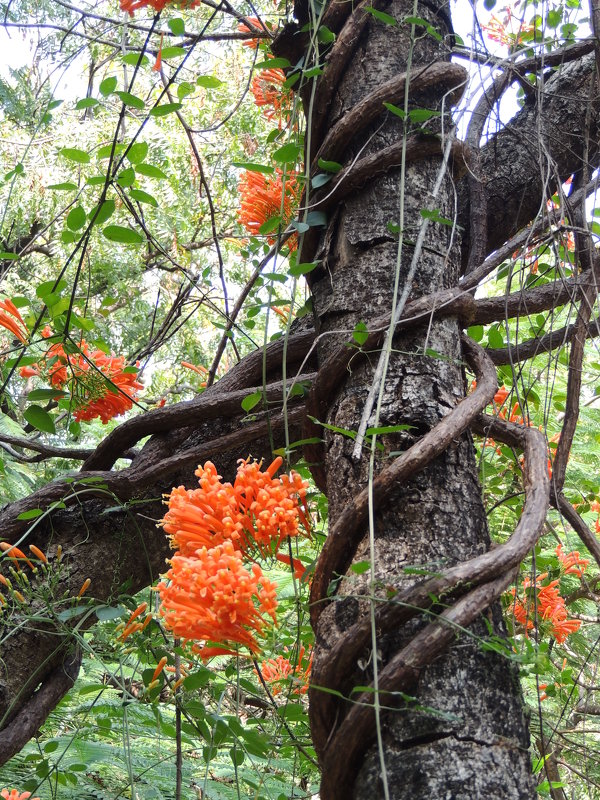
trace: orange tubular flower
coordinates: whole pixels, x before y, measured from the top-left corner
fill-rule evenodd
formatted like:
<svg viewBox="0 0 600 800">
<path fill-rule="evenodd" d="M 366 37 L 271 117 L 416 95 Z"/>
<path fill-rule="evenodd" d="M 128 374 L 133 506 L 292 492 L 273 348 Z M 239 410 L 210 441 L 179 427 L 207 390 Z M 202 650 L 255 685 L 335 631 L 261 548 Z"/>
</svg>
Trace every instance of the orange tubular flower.
<svg viewBox="0 0 600 800">
<path fill-rule="evenodd" d="M 499 409 L 504 403 L 509 394 L 509 390 L 505 387 L 501 386 L 495 395 L 493 399 L 494 405 Z"/>
<path fill-rule="evenodd" d="M 20 793 L 18 789 L 7 789 L 5 788 L 0 791 L 0 796 L 5 800 L 29 800 L 30 797 L 32 800 L 40 800 L 40 797 L 32 798 L 30 792 L 24 792 Z"/>
<path fill-rule="evenodd" d="M 199 642 L 216 642 L 224 644 L 223 652 L 235 652 L 236 645 L 247 647 L 253 654 L 260 650 L 255 635 L 262 635 L 269 615 L 275 623 L 276 597 L 276 586 L 264 577 L 258 564 L 252 564 L 250 573 L 243 565 L 241 553 L 235 549 L 230 540 L 211 549 L 201 548 L 193 559 L 176 554 L 171 561 L 171 567 L 166 576 L 167 582 L 161 582 L 158 587 L 161 601 L 161 614 L 174 637 Z M 214 648 L 198 647 L 197 651 L 204 659 L 214 654 Z"/>
<path fill-rule="evenodd" d="M 162 67 L 162 56 L 163 38 L 163 34 L 161 33 L 159 48 L 157 54 L 154 65 L 152 67 L 152 71 L 160 72 Z"/>
<path fill-rule="evenodd" d="M 163 656 L 159 661 L 157 665 L 153 674 L 151 683 L 157 680 L 163 669 L 167 663 L 167 657 Z"/>
<path fill-rule="evenodd" d="M 28 331 L 26 325 L 17 308 L 9 298 L 0 302 L 0 325 L 10 332 L 23 343 L 27 343 L 27 337 Z"/>
<path fill-rule="evenodd" d="M 187 490 L 182 486 L 173 489 L 168 500 L 169 509 L 162 522 L 174 548 L 178 549 L 171 561 L 171 568 L 158 587 L 161 600 L 161 614 L 175 637 L 202 643 L 193 647 L 203 658 L 235 653 L 238 646 L 247 647 L 253 654 L 259 650 L 256 636 L 262 634 L 268 615 L 275 621 L 276 597 L 275 585 L 265 578 L 258 564 L 251 564 L 249 572 L 242 562 L 255 547 L 262 553 L 272 553 L 286 536 L 298 536 L 300 521 L 308 529 L 306 519 L 298 504 L 305 499 L 307 484 L 295 473 L 275 478 L 283 459 L 277 458 L 264 472 L 260 462 L 240 461 L 235 484 L 223 483 L 212 461 L 198 468 L 199 489 Z"/>
<path fill-rule="evenodd" d="M 293 574 L 296 579 L 301 579 L 306 571 L 306 567 L 304 565 L 300 560 L 292 558 L 288 555 L 280 553 L 276 554 L 276 560 L 286 564 L 293 568 Z"/>
<path fill-rule="evenodd" d="M 61 343 L 52 344 L 38 364 L 22 368 L 20 372 L 21 377 L 45 377 L 53 387 L 61 390 L 69 383 L 75 412 L 74 416 L 76 421 L 88 421 L 99 417 L 104 425 L 111 419 L 124 413 L 130 409 L 143 385 L 137 381 L 135 372 L 125 372 L 126 365 L 124 357 L 108 356 L 100 350 L 90 350 L 86 342 L 82 340 L 79 344 L 80 352 L 67 353 Z"/>
<path fill-rule="evenodd" d="M 164 531 L 170 535 L 172 546 L 186 556 L 191 556 L 202 547 L 210 548 L 230 540 L 237 550 L 246 552 L 256 544 L 261 551 L 277 548 L 285 537 L 298 535 L 300 522 L 309 533 L 308 521 L 299 506 L 299 501 L 304 501 L 308 485 L 296 472 L 276 479 L 274 475 L 283 461 L 278 457 L 264 473 L 257 462 L 241 461 L 234 485 L 222 483 L 213 463 L 207 462 L 195 472 L 199 479 L 200 489 L 188 490 L 181 486 L 173 489 L 168 500 L 169 509 L 163 520 Z"/>
<path fill-rule="evenodd" d="M 305 694 L 308 690 L 309 678 L 312 666 L 312 652 L 306 668 L 303 670 L 302 663 L 306 649 L 302 645 L 299 651 L 297 664 L 294 668 L 287 657 L 281 655 L 274 659 L 270 659 L 263 661 L 260 668 L 260 672 L 265 683 L 271 684 L 270 689 L 271 693 L 275 696 L 281 692 L 283 687 L 279 684 L 285 683 L 289 678 L 293 678 L 295 686 L 293 690 L 293 694 Z"/>
<path fill-rule="evenodd" d="M 259 38 L 250 38 L 242 42 L 243 46 L 252 47 L 254 50 L 268 33 L 272 33 L 274 29 L 272 24 L 263 22 L 258 17 L 248 17 L 247 21 L 251 24 L 252 28 L 243 23 L 238 24 L 238 31 L 242 33 L 263 33 L 263 37 Z"/>
<path fill-rule="evenodd" d="M 34 545 L 29 545 L 29 548 L 32 554 L 45 564 L 47 563 L 47 558 L 44 553 L 41 549 Z"/>
<path fill-rule="evenodd" d="M 577 550 L 570 553 L 564 554 L 562 552 L 562 546 L 560 543 L 556 549 L 556 554 L 560 562 L 565 574 L 574 574 L 581 578 L 589 563 L 589 559 L 581 559 Z"/>
<path fill-rule="evenodd" d="M 26 562 L 30 568 L 34 569 L 34 566 L 30 559 L 18 548 L 7 542 L 0 542 L 0 549 L 8 555 L 14 562 L 17 569 L 19 568 L 19 560 L 22 560 Z"/>
<path fill-rule="evenodd" d="M 293 218 L 300 191 L 296 174 L 292 173 L 286 175 L 284 187 L 283 174 L 279 171 L 271 176 L 256 172 L 247 171 L 242 174 L 239 183 L 239 190 L 241 198 L 241 206 L 238 215 L 238 221 L 251 235 L 256 236 L 260 235 L 260 229 L 267 221 L 277 218 L 281 220 L 280 227 L 283 231 Z M 289 242 L 290 249 L 295 249 L 297 243 L 295 235 Z M 276 237 L 272 235 L 267 235 L 267 241 L 271 244 L 275 243 Z"/>
<path fill-rule="evenodd" d="M 263 115 L 270 121 L 279 120 L 280 128 L 282 120 L 289 118 L 293 103 L 292 95 L 289 89 L 283 87 L 286 77 L 284 72 L 279 68 L 261 70 L 259 74 L 253 79 L 250 88 L 255 104 L 260 108 Z"/>
<path fill-rule="evenodd" d="M 516 595 L 516 589 L 509 590 L 513 599 L 510 607 L 517 623 L 523 627 L 526 633 L 534 627 L 533 620 L 537 614 L 538 625 L 547 622 L 550 627 L 550 631 L 559 644 L 563 643 L 569 634 L 580 629 L 581 621 L 573 619 L 567 619 L 568 615 L 564 598 L 560 595 L 558 587 L 560 581 L 556 580 L 551 581 L 545 586 L 541 584 L 548 576 L 547 572 L 538 576 L 534 587 L 529 578 L 524 579 L 522 586 L 526 593 L 528 589 L 533 596 L 522 602 Z"/>
<path fill-rule="evenodd" d="M 178 8 L 185 8 L 192 9 L 200 5 L 201 0 L 120 0 L 120 6 L 121 10 L 127 12 L 132 17 L 135 11 L 139 9 L 148 7 L 153 9 L 157 13 L 162 11 L 167 5 L 172 5 Z"/>
</svg>

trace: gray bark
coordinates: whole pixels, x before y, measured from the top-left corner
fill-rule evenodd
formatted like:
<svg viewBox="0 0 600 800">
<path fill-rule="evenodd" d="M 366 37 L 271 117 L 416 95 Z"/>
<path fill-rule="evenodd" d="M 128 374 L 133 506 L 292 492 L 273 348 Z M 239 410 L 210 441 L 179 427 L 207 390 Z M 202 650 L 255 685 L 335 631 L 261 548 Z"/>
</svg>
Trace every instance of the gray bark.
<svg viewBox="0 0 600 800">
<path fill-rule="evenodd" d="M 416 800 L 434 798 L 533 798 L 528 736 L 517 676 L 509 660 L 483 650 L 482 643 L 490 635 L 505 635 L 499 607 L 495 606 L 487 619 L 462 632 L 446 654 L 422 672 L 412 692 L 415 698 L 382 715 L 384 761 L 392 798 Z M 375 574 L 377 603 L 383 602 L 390 587 L 398 589 L 415 580 L 402 571 L 406 567 L 435 571 L 487 550 L 489 540 L 470 438 L 465 436 L 407 484 L 399 486 L 385 507 L 375 509 Z M 398 242 L 388 233 L 387 224 L 400 218 L 401 193 L 399 169 L 371 182 L 361 193 L 345 201 L 334 216 L 319 254 L 323 264 L 312 285 L 317 332 L 352 330 L 358 321 L 368 322 L 390 310 Z M 453 408 L 465 392 L 457 320 L 445 319 L 405 332 L 395 338 L 379 420 L 371 417 L 369 425 L 411 425 L 410 431 L 380 437 L 387 453 L 405 449 Z M 383 82 L 406 69 L 408 25 L 392 28 L 371 20 L 331 102 L 330 125 Z M 328 660 L 330 650 L 348 628 L 369 611 L 369 580 L 347 572 L 334 598 L 320 616 L 316 631 L 315 672 Z M 327 431 L 325 465 L 332 526 L 348 501 L 368 483 L 368 452 L 357 463 L 352 456 L 353 440 Z M 432 223 L 411 289 L 411 298 L 457 284 L 459 273 L 459 243 L 450 244 L 450 227 Z M 374 352 L 369 360 L 351 363 L 348 378 L 330 402 L 326 423 L 357 431 L 378 354 Z M 438 156 L 408 166 L 405 187 L 405 240 L 414 240 L 423 208 L 429 208 L 432 188 L 442 161 Z M 377 655 L 367 650 L 346 682 L 346 691 L 372 681 L 372 659 L 377 657 L 380 669 L 424 623 L 421 619 L 390 635 L 379 636 Z M 395 118 L 377 124 L 349 144 L 343 159 L 347 163 L 366 144 L 362 156 L 388 145 L 402 135 L 402 124 Z M 358 771 L 353 796 L 359 798 L 383 797 L 378 746 L 371 744 Z M 432 38 L 426 37 L 417 43 L 412 72 L 444 57 Z M 447 174 L 439 199 L 432 205 L 448 218 L 455 216 L 452 178 Z M 339 343 L 339 335 L 323 338 L 318 354 L 322 362 Z M 399 20 L 411 13 L 411 5 L 398 0 L 385 9 Z M 414 248 L 404 242 L 400 289 L 405 281 Z M 330 758 L 344 759 L 343 742 L 336 754 L 322 741 L 320 751 L 325 769 Z M 414 105 L 436 109 L 442 99 L 433 93 L 414 99 Z M 366 532 L 353 561 L 369 560 L 369 540 Z M 319 688 L 311 691 L 313 722 L 319 725 Z M 446 35 L 440 20 L 425 7 L 418 12 Z M 342 790 L 328 786 L 324 798 L 343 797 Z M 340 723 L 349 706 L 338 703 L 336 724 Z M 423 355 L 425 346 L 440 356 Z M 389 706 L 393 698 L 382 696 L 381 703 Z M 376 471 L 386 462 L 378 456 Z"/>
</svg>

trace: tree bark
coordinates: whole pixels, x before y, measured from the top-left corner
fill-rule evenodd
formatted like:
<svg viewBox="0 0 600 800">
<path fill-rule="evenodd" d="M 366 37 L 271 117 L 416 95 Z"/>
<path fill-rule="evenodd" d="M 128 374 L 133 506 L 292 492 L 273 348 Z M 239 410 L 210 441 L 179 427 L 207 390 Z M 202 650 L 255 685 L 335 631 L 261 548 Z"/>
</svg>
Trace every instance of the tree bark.
<svg viewBox="0 0 600 800">
<path fill-rule="evenodd" d="M 506 637 L 498 603 L 466 631 L 458 631 L 450 649 L 418 675 L 409 697 L 380 696 L 381 705 L 398 709 L 381 711 L 381 743 L 366 743 L 364 757 L 356 764 L 347 758 L 344 740 L 334 736 L 349 710 L 354 687 L 371 683 L 375 658 L 379 671 L 432 618 L 415 620 L 393 633 L 378 633 L 376 651 L 368 646 L 342 686 L 349 700 L 337 702 L 335 712 L 323 713 L 318 679 L 344 632 L 371 611 L 371 600 L 380 607 L 391 594 L 415 583 L 414 571 L 434 573 L 489 549 L 489 540 L 471 439 L 466 434 L 424 470 L 396 489 L 383 505 L 373 509 L 373 576 L 346 571 L 330 601 L 323 600 L 315 630 L 314 683 L 310 696 L 313 733 L 323 768 L 322 797 L 326 800 L 352 795 L 357 798 L 384 797 L 383 772 L 394 800 L 442 797 L 533 798 L 527 727 L 517 675 L 509 659 L 484 649 L 489 636 Z M 321 366 L 361 320 L 369 326 L 373 319 L 391 311 L 398 243 L 388 226 L 405 216 L 399 288 L 405 285 L 423 210 L 438 209 L 444 218 L 455 217 L 452 177 L 448 170 L 436 201 L 430 199 L 443 160 L 440 153 L 408 164 L 403 190 L 397 167 L 336 207 L 319 247 L 320 266 L 312 281 L 316 330 L 320 335 L 319 356 Z M 410 328 L 395 337 L 379 413 L 369 418 L 369 426 L 407 425 L 407 430 L 378 437 L 385 452 L 376 454 L 375 473 L 385 465 L 393 451 L 403 451 L 446 416 L 465 394 L 458 320 L 449 318 Z M 325 129 L 330 128 L 380 85 L 407 70 L 410 25 L 394 27 L 369 19 L 332 97 Z M 353 455 L 354 440 L 329 430 L 325 432 L 325 463 L 330 527 L 334 526 L 347 504 L 368 484 L 370 455 L 366 446 L 357 460 Z M 411 299 L 458 284 L 460 255 L 458 237 L 449 225 L 431 223 L 410 289 Z M 357 431 L 379 353 L 351 360 L 346 380 L 328 399 L 327 425 Z M 397 117 L 382 115 L 365 130 L 348 141 L 341 162 L 350 163 L 359 153 L 362 158 L 401 139 L 405 129 Z M 447 57 L 435 38 L 424 35 L 415 42 L 411 76 Z M 410 95 L 412 107 L 442 110 L 445 127 L 450 121 L 435 87 L 418 96 Z M 450 33 L 443 7 L 420 6 L 419 12 L 446 40 Z M 412 14 L 412 4 L 395 0 L 385 10 L 399 21 Z M 352 561 L 372 561 L 367 529 Z M 329 772 L 334 763 L 344 763 L 344 781 L 333 780 Z"/>
</svg>

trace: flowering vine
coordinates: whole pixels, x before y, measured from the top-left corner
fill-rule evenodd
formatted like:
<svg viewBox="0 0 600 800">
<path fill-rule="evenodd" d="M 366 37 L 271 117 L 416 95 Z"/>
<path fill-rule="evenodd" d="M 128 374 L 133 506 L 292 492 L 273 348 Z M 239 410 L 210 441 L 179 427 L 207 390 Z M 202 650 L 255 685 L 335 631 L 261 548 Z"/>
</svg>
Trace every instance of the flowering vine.
<svg viewBox="0 0 600 800">
<path fill-rule="evenodd" d="M 260 666 L 260 673 L 264 682 L 270 685 L 270 691 L 275 696 L 280 693 L 285 685 L 291 680 L 293 685 L 292 694 L 303 695 L 308 691 L 310 674 L 312 666 L 312 652 L 305 667 L 303 664 L 305 653 L 305 647 L 300 645 L 297 661 L 294 666 L 287 656 L 282 655 L 263 661 Z"/>
<path fill-rule="evenodd" d="M 23 343 L 27 342 L 28 329 L 25 323 L 17 308 L 11 300 L 8 298 L 0 302 L 0 325 L 10 332 Z"/>
<path fill-rule="evenodd" d="M 575 619 L 569 619 L 564 597 L 559 594 L 559 579 L 548 581 L 548 573 L 545 572 L 537 576 L 534 584 L 528 576 L 522 581 L 522 591 L 520 597 L 514 587 L 508 593 L 511 598 L 510 609 L 516 622 L 526 635 L 537 626 L 539 628 L 546 628 L 559 644 L 563 643 L 570 634 L 579 630 L 582 621 Z M 581 578 L 590 560 L 581 559 L 577 551 L 566 554 L 562 554 L 562 546 L 559 544 L 555 551 L 561 565 L 561 569 L 564 574 L 574 574 Z"/>
<path fill-rule="evenodd" d="M 263 227 L 268 221 L 279 221 L 277 226 L 283 231 L 294 216 L 300 193 L 298 174 L 293 172 L 288 173 L 284 176 L 281 170 L 277 170 L 273 175 L 267 175 L 259 172 L 247 171 L 242 174 L 238 187 L 241 198 L 240 210 L 238 214 L 238 219 L 241 225 L 253 236 L 260 235 Z M 295 235 L 288 243 L 290 248 L 295 250 L 297 246 Z M 270 244 L 274 244 L 277 236 L 267 233 L 267 240 Z"/>
<path fill-rule="evenodd" d="M 161 615 L 174 636 L 194 642 L 193 648 L 203 659 L 218 654 L 233 654 L 238 646 L 246 647 L 255 655 L 260 649 L 257 639 L 270 621 L 276 622 L 276 585 L 263 575 L 261 568 L 253 559 L 257 556 L 277 555 L 277 550 L 286 538 L 298 536 L 301 523 L 308 534 L 308 519 L 299 504 L 305 501 L 307 483 L 296 473 L 274 477 L 283 460 L 279 457 L 263 472 L 260 463 L 248 460 L 240 462 L 234 484 L 222 482 L 213 463 L 207 462 L 195 472 L 199 479 L 199 489 L 189 490 L 182 486 L 173 488 L 168 498 L 169 509 L 161 522 L 176 552 L 170 562 L 171 567 L 157 588 L 161 602 Z"/>
<path fill-rule="evenodd" d="M 63 343 L 52 343 L 38 363 L 20 368 L 20 374 L 22 378 L 36 377 L 43 378 L 54 388 L 58 390 L 69 387 L 76 421 L 90 421 L 98 417 L 104 425 L 111 419 L 124 413 L 130 409 L 143 385 L 137 381 L 137 371 L 127 366 L 123 357 L 109 356 L 100 350 L 90 348 L 83 339 L 78 345 L 76 352 L 67 352 Z M 46 338 L 51 337 L 51 331 L 47 326 L 41 334 Z"/>
</svg>

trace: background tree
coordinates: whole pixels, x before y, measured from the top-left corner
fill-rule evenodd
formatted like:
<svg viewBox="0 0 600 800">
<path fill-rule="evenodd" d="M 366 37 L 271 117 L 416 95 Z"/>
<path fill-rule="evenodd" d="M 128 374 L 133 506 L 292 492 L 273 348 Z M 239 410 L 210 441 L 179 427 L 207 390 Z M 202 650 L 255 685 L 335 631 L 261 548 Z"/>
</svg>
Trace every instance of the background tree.
<svg viewBox="0 0 600 800">
<path fill-rule="evenodd" d="M 585 724 L 595 712 L 595 604 L 600 548 L 589 526 L 598 505 L 594 356 L 585 343 L 595 336 L 596 254 L 593 212 L 597 151 L 597 40 L 588 33 L 579 2 L 513 9 L 474 28 L 472 48 L 454 33 L 445 4 L 297 5 L 290 25 L 284 9 L 249 19 L 226 2 L 182 9 L 161 2 L 121 4 L 136 16 L 117 19 L 114 8 L 73 6 L 61 1 L 35 11 L 13 4 L 6 10 L 4 27 L 47 31 L 31 67 L 2 82 L 5 174 L 2 240 L 3 413 L 0 439 L 5 455 L 1 761 L 6 762 L 37 736 L 6 768 L 7 781 L 47 796 L 85 789 L 92 796 L 185 796 L 184 784 L 216 796 L 296 796 L 313 791 L 319 760 L 322 797 L 532 796 L 535 790 L 554 796 L 594 797 L 599 776 Z M 296 537 L 243 552 L 273 569 L 279 583 L 280 623 L 271 633 L 256 625 L 266 660 L 249 660 L 243 646 L 203 667 L 198 653 L 170 638 L 168 617 L 147 614 L 134 595 L 155 582 L 172 550 L 157 523 L 165 514 L 161 498 L 173 486 L 196 486 L 195 468 L 210 459 L 232 481 L 237 460 L 251 454 L 268 462 L 279 452 L 327 496 L 311 491 L 313 539 Z M 131 741 L 121 776 L 99 765 L 114 749 L 113 724 Z M 48 61 L 86 71 L 76 97 L 48 74 Z M 148 719 L 169 742 L 165 768 L 142 730 Z M 309 614 L 314 632 L 309 731 L 303 691 L 309 666 Z M 85 651 L 84 678 L 38 731 L 73 683 Z M 304 571 L 322 545 L 321 521 L 328 513 L 329 531 L 315 567 Z M 528 726 L 534 731 L 537 780 L 532 776 Z M 99 757 L 91 747 L 105 736 L 110 747 Z M 528 724 L 521 689 L 537 713 Z M 288 560 L 290 571 L 277 573 L 276 555 Z M 75 752 L 72 730 L 88 745 Z M 491 549 L 485 507 L 497 546 Z M 125 423 L 112 420 L 136 406 Z M 589 553 L 573 550 L 578 536 Z"/>
</svg>

